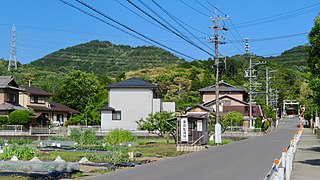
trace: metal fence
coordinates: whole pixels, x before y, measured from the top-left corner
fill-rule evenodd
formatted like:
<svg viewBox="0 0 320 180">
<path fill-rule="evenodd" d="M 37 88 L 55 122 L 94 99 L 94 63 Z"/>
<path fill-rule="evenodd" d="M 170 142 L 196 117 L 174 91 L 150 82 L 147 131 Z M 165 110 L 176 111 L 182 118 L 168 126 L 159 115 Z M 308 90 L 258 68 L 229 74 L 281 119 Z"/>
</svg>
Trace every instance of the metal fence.
<svg viewBox="0 0 320 180">
<path fill-rule="evenodd" d="M 28 128 L 22 125 L 8 125 L 4 126 L 0 126 L 0 135 L 26 135 L 30 134 L 30 133 Z"/>
<path fill-rule="evenodd" d="M 271 169 L 265 178 L 265 180 L 282 180 L 287 179 L 285 180 L 290 180 L 292 169 L 294 156 L 297 148 L 297 145 L 299 141 L 303 131 L 303 127 L 301 123 L 300 122 L 300 127 L 299 129 L 294 135 L 293 139 L 291 140 L 289 145 L 288 148 L 284 149 L 280 158 L 281 159 L 275 159 Z"/>
</svg>

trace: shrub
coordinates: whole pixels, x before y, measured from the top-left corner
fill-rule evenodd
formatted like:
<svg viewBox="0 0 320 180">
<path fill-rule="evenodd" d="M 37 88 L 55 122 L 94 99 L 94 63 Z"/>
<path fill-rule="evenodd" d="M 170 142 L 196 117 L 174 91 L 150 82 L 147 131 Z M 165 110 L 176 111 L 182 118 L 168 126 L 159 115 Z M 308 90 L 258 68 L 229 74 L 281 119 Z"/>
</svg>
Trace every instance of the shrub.
<svg viewBox="0 0 320 180">
<path fill-rule="evenodd" d="M 262 124 L 262 131 L 265 131 L 269 128 L 270 124 L 268 120 L 265 120 Z"/>
<path fill-rule="evenodd" d="M 24 145 L 24 146 L 12 145 L 14 146 L 10 146 L 3 149 L 3 153 L 0 157 L 2 159 L 6 159 L 4 160 L 11 159 L 14 155 L 20 160 L 29 160 L 36 156 L 37 156 L 38 152 L 34 147 Z"/>
<path fill-rule="evenodd" d="M 82 139 L 82 134 L 81 130 L 77 128 L 72 128 L 74 129 L 71 129 L 70 135 L 70 139 L 80 144 L 81 140 L 82 141 L 81 137 Z"/>
<path fill-rule="evenodd" d="M 7 142 L 10 144 L 17 145 L 23 145 L 32 144 L 33 141 L 30 139 L 25 139 L 19 138 L 21 139 L 11 139 Z"/>
<path fill-rule="evenodd" d="M 130 142 L 134 142 L 136 141 L 136 137 L 132 135 L 130 131 L 121 129 L 117 129 L 110 131 L 104 138 L 104 142 L 109 145 L 119 145 L 121 143 Z"/>
<path fill-rule="evenodd" d="M 73 128 L 72 130 L 71 128 L 70 139 L 74 141 L 75 141 L 79 144 L 83 144 L 86 145 L 91 144 L 95 144 L 97 139 L 96 138 L 95 131 L 92 129 L 86 129 L 83 131 L 77 128 Z"/>
<path fill-rule="evenodd" d="M 262 119 L 259 117 L 257 117 L 255 121 L 255 128 L 261 128 L 262 124 Z"/>
<path fill-rule="evenodd" d="M 92 129 L 88 129 L 84 130 L 82 137 L 82 140 L 83 144 L 87 145 L 88 144 L 95 144 L 96 140 L 96 138 L 95 131 Z"/>
<path fill-rule="evenodd" d="M 9 122 L 9 120 L 7 116 L 0 116 L 0 125 L 7 125 Z"/>
<path fill-rule="evenodd" d="M 35 116 L 33 112 L 32 111 L 22 110 L 16 110 L 12 112 L 9 115 L 9 123 L 7 124 L 16 125 L 27 125 L 29 121 L 30 120 L 35 118 Z"/>
</svg>

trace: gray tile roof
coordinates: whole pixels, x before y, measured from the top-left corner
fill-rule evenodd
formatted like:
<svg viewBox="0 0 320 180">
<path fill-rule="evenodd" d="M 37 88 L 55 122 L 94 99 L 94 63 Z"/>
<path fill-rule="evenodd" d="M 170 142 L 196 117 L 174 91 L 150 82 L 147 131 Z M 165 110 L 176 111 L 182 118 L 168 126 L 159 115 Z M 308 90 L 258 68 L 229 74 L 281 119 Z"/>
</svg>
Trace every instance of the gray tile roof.
<svg viewBox="0 0 320 180">
<path fill-rule="evenodd" d="M 12 89 L 21 90 L 17 84 L 12 76 L 0 76 L 0 88 L 8 88 Z"/>
<path fill-rule="evenodd" d="M 4 111 L 9 110 L 26 110 L 28 109 L 24 107 L 19 104 L 5 102 L 5 103 L 0 104 L 0 110 Z"/>
<path fill-rule="evenodd" d="M 222 92 L 247 92 L 244 89 L 236 87 L 222 81 L 220 81 L 219 84 L 219 91 Z M 208 86 L 210 87 L 206 87 L 199 90 L 199 92 L 215 92 L 215 86 Z"/>
<path fill-rule="evenodd" d="M 103 111 L 115 111 L 115 109 L 111 107 L 107 106 L 103 106 L 103 107 L 98 108 L 98 110 Z"/>
<path fill-rule="evenodd" d="M 138 78 L 131 78 L 126 80 L 125 80 L 106 86 L 108 89 L 113 88 L 151 88 L 155 89 L 159 87 L 146 81 L 142 80 Z"/>
</svg>

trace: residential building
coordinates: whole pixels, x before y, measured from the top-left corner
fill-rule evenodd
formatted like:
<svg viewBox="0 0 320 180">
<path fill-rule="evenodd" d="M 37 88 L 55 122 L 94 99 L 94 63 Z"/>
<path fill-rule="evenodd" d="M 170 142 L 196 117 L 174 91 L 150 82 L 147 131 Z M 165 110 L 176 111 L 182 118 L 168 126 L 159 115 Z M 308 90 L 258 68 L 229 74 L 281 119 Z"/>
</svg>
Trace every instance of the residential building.
<svg viewBox="0 0 320 180">
<path fill-rule="evenodd" d="M 239 112 L 244 116 L 243 123 L 244 127 L 249 127 L 249 103 L 245 102 L 247 98 L 247 93 L 244 89 L 236 87 L 221 81 L 219 84 L 219 115 L 221 116 L 226 113 L 231 111 L 235 111 Z M 216 92 L 215 86 L 209 86 L 211 87 L 206 87 L 199 90 L 202 97 L 203 103 L 187 109 L 186 112 L 216 112 L 216 99 L 215 90 Z M 252 105 L 252 114 L 253 118 L 260 117 L 262 118 L 263 116 L 262 110 L 260 105 Z"/>
<path fill-rule="evenodd" d="M 47 126 L 51 124 L 58 126 L 63 126 L 66 121 L 74 114 L 79 113 L 79 112 L 73 109 L 61 104 L 54 102 L 50 102 L 49 99 L 52 95 L 52 94 L 38 88 L 32 87 L 20 87 L 24 90 L 20 92 L 19 96 L 20 96 L 19 100 L 20 104 L 26 108 L 33 110 L 35 112 L 38 122 L 40 126 Z"/>
<path fill-rule="evenodd" d="M 0 76 L 0 116 L 5 116 L 9 115 L 12 111 L 17 110 L 26 110 L 26 108 L 20 105 L 19 102 L 19 92 L 23 90 L 18 86 L 13 77 L 14 76 Z"/>
<path fill-rule="evenodd" d="M 153 114 L 157 112 L 165 111 L 170 112 L 175 112 L 175 102 L 162 102 L 160 98 L 160 88 L 157 86 L 146 81 L 136 78 L 131 78 L 126 80 L 122 81 L 106 86 L 108 90 L 108 105 L 100 108 L 101 114 L 101 129 L 105 129 L 107 130 L 111 129 L 120 128 L 130 130 L 137 130 L 137 125 L 136 121 L 140 120 L 142 118 L 147 118 L 149 114 Z"/>
</svg>

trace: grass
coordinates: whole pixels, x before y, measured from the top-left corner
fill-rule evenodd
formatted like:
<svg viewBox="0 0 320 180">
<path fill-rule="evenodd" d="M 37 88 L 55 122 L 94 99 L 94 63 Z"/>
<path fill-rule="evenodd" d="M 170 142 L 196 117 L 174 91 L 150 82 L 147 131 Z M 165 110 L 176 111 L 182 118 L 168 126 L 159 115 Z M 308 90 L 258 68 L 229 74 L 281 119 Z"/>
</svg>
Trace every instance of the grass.
<svg viewBox="0 0 320 180">
<path fill-rule="evenodd" d="M 135 152 L 139 152 L 143 154 L 141 155 L 144 157 L 174 157 L 180 155 L 185 153 L 183 152 L 177 152 L 176 149 L 176 145 L 174 141 L 174 140 L 171 139 L 168 144 L 166 139 L 138 139 L 137 141 L 139 145 L 133 147 Z"/>
<path fill-rule="evenodd" d="M 223 139 L 221 144 L 224 145 L 229 144 L 235 141 L 232 140 L 226 139 Z M 209 140 L 208 145 L 215 146 L 216 144 L 214 140 L 211 141 L 210 142 Z"/>
</svg>

